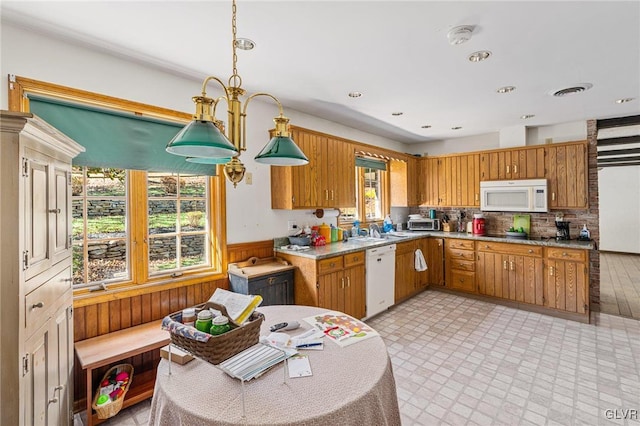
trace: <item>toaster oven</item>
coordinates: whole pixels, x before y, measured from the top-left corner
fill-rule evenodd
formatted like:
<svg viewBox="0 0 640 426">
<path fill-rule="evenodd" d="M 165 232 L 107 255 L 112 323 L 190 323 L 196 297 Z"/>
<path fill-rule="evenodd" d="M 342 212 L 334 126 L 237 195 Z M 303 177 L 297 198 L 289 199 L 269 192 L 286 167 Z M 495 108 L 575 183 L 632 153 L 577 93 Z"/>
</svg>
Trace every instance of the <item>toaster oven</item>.
<svg viewBox="0 0 640 426">
<path fill-rule="evenodd" d="M 441 231 L 441 221 L 438 219 L 423 218 L 421 219 L 410 219 L 408 222 L 408 229 L 418 231 Z"/>
</svg>

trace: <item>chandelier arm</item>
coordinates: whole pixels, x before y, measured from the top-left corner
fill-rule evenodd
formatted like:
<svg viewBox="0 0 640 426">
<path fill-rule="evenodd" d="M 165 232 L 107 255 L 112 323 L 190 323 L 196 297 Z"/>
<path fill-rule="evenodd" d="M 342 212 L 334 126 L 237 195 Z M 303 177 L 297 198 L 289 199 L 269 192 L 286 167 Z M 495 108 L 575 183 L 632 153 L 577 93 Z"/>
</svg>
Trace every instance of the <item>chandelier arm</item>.
<svg viewBox="0 0 640 426">
<path fill-rule="evenodd" d="M 270 98 L 275 101 L 278 106 L 279 110 L 279 116 L 283 118 L 283 109 L 282 105 L 278 99 L 274 96 L 268 93 L 259 92 L 249 96 L 246 100 L 244 106 L 241 116 L 242 128 L 242 150 L 246 150 L 246 113 L 248 105 L 253 98 L 260 96 L 265 96 Z"/>
<path fill-rule="evenodd" d="M 213 117 L 215 118 L 217 103 L 218 105 L 219 101 L 224 100 L 228 102 L 228 100 L 226 96 L 223 96 L 216 98 L 213 103 Z"/>
<path fill-rule="evenodd" d="M 218 78 L 214 76 L 209 76 L 205 78 L 205 79 L 202 86 L 202 96 L 206 96 L 206 87 L 208 83 L 212 80 L 213 80 L 219 83 L 222 87 L 224 91 L 225 95 L 224 97 L 220 97 L 228 101 L 229 97 L 229 94 L 227 86 Z"/>
</svg>

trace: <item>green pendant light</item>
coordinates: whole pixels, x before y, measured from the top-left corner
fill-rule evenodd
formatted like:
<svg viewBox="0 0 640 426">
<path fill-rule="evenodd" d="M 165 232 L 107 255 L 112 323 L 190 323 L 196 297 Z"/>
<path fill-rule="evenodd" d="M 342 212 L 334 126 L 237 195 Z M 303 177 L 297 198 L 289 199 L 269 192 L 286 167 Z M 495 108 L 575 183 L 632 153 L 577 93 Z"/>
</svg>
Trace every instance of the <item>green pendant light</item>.
<svg viewBox="0 0 640 426">
<path fill-rule="evenodd" d="M 275 135 L 254 159 L 259 163 L 281 166 L 296 166 L 309 164 L 309 160 L 291 138 L 288 128 L 289 119 L 281 115 L 273 119 L 276 125 Z"/>
<path fill-rule="evenodd" d="M 221 164 L 225 164 L 231 161 L 233 159 L 230 157 L 213 158 L 201 157 L 188 157 L 187 156 L 186 161 L 191 163 L 204 164 L 214 165 Z"/>
</svg>

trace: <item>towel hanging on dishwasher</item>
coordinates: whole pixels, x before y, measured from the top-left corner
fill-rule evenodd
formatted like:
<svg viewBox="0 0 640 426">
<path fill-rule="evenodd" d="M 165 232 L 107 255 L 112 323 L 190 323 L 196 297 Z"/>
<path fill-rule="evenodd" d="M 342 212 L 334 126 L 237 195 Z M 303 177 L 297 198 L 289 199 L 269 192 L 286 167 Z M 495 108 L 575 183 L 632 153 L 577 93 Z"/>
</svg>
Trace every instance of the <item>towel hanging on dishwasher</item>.
<svg viewBox="0 0 640 426">
<path fill-rule="evenodd" d="M 416 271 L 420 272 L 424 271 L 428 269 L 427 263 L 421 249 L 416 249 L 414 254 L 415 256 L 415 262 L 414 266 Z"/>
</svg>

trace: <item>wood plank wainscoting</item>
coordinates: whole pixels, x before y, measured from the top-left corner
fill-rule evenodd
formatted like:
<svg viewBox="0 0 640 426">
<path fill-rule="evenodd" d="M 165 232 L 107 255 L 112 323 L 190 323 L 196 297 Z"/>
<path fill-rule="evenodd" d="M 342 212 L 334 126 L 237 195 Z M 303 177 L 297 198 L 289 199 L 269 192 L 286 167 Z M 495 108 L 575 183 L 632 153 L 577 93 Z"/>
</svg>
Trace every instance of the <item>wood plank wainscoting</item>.
<svg viewBox="0 0 640 426">
<path fill-rule="evenodd" d="M 206 301 L 217 288 L 229 289 L 228 277 L 221 279 L 189 284 L 184 286 L 156 291 L 151 288 L 142 289 L 135 295 L 119 298 L 116 293 L 111 300 L 93 304 L 87 303 L 79 303 L 74 305 L 74 343 L 83 340 L 160 319 L 171 313 Z M 253 256 L 263 258 L 273 256 L 273 240 L 261 241 L 227 245 L 228 263 L 241 261 Z M 138 355 L 122 361 L 134 365 L 134 380 L 153 380 L 160 357 L 159 350 Z M 85 371 L 80 368 L 76 357 L 74 372 L 74 411 L 78 412 L 86 408 L 86 382 Z M 94 383 L 101 379 L 110 366 L 100 369 L 94 370 Z"/>
</svg>

